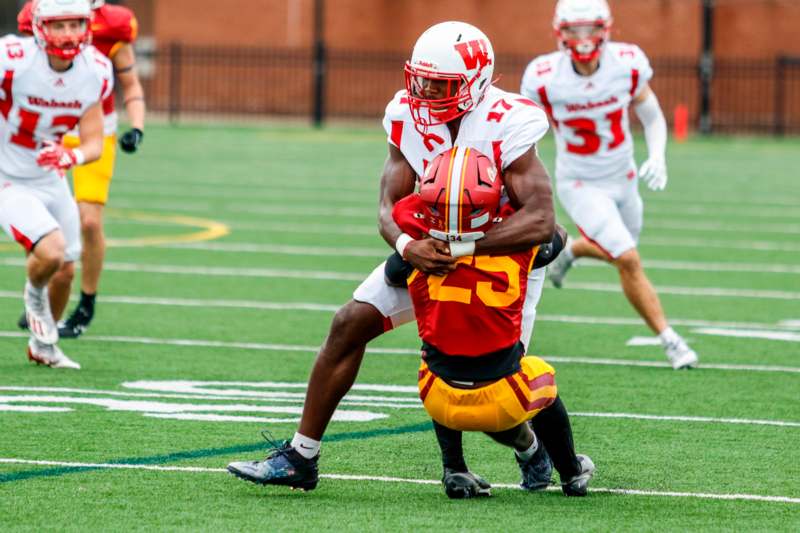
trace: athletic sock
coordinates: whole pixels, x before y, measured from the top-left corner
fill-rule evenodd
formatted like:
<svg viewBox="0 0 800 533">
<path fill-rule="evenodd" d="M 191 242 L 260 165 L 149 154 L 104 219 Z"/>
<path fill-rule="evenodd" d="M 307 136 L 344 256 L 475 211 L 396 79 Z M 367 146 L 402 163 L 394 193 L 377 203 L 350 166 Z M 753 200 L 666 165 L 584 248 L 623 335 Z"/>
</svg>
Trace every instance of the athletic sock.
<svg viewBox="0 0 800 533">
<path fill-rule="evenodd" d="M 433 421 L 435 432 L 442 454 L 442 460 L 444 468 L 453 470 L 459 472 L 469 472 L 463 456 L 462 435 L 461 431 L 451 429 Z"/>
<path fill-rule="evenodd" d="M 574 253 L 572 249 L 572 240 L 568 239 L 564 248 L 562 252 L 561 252 L 571 265 L 575 261 L 575 257 Z"/>
<path fill-rule="evenodd" d="M 81 292 L 80 301 L 79 306 L 85 311 L 89 318 L 93 318 L 96 297 L 96 293 L 94 294 L 88 294 L 82 291 Z"/>
<path fill-rule="evenodd" d="M 559 396 L 549 407 L 539 412 L 531 421 L 536 434 L 541 441 L 551 458 L 554 466 L 559 473 L 563 482 L 581 473 L 581 466 L 576 456 L 571 428 L 567 411 Z"/>
<path fill-rule="evenodd" d="M 25 291 L 38 298 L 41 298 L 45 295 L 43 294 L 47 287 L 46 283 L 43 287 L 38 287 L 34 286 L 30 279 L 26 280 Z"/>
<path fill-rule="evenodd" d="M 299 433 L 295 433 L 290 446 L 306 459 L 311 459 L 315 457 L 319 454 L 321 443 L 320 441 L 309 438 Z"/>
<path fill-rule="evenodd" d="M 678 342 L 682 339 L 671 327 L 667 327 L 658 335 L 661 341 L 664 346 Z"/>
<path fill-rule="evenodd" d="M 516 456 L 523 462 L 527 461 L 531 459 L 538 449 L 539 445 L 537 437 L 534 432 L 534 436 L 532 444 L 527 449 L 522 451 L 516 450 L 515 451 Z"/>
</svg>

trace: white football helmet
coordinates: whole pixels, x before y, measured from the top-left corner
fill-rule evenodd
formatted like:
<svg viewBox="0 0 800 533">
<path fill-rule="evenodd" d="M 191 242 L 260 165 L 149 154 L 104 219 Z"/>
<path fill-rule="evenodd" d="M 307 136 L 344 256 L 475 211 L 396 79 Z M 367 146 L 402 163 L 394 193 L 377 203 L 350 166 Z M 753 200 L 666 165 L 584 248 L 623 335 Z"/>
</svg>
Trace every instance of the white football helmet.
<svg viewBox="0 0 800 533">
<path fill-rule="evenodd" d="M 556 7 L 553 23 L 554 29 L 558 37 L 559 47 L 570 55 L 575 62 L 590 62 L 600 55 L 604 43 L 608 41 L 612 22 L 611 12 L 606 0 L 559 0 Z"/>
<path fill-rule="evenodd" d="M 492 82 L 495 58 L 492 46 L 487 36 L 475 26 L 462 22 L 449 21 L 432 26 L 421 35 L 414 46 L 411 59 L 405 64 L 405 77 L 410 109 L 418 131 L 424 134 L 429 126 L 450 122 L 471 110 L 481 101 Z"/>
<path fill-rule="evenodd" d="M 32 28 L 36 43 L 48 54 L 64 59 L 72 59 L 79 54 L 83 47 L 90 40 L 90 23 L 92 10 L 89 0 L 34 0 L 32 11 Z M 82 32 L 76 35 L 65 37 L 58 37 L 50 34 L 48 24 L 53 21 L 79 19 L 82 23 Z"/>
</svg>

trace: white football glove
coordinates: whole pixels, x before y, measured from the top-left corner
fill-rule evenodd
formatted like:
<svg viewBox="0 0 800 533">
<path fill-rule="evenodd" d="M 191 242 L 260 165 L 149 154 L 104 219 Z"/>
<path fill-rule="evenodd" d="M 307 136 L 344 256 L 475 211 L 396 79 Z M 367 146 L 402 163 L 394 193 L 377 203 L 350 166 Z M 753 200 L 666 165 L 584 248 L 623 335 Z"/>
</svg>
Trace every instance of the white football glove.
<svg viewBox="0 0 800 533">
<path fill-rule="evenodd" d="M 666 164 L 665 159 L 660 158 L 651 158 L 645 161 L 640 168 L 639 173 L 640 179 L 644 181 L 651 190 L 656 191 L 662 191 L 666 186 L 668 179 Z"/>
</svg>

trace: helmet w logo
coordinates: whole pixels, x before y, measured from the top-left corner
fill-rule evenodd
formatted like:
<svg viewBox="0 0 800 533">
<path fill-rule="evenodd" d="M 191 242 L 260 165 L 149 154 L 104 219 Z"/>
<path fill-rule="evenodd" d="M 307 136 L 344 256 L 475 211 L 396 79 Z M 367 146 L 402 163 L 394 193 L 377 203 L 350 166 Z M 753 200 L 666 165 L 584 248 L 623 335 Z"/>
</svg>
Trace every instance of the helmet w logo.
<svg viewBox="0 0 800 533">
<path fill-rule="evenodd" d="M 483 40 L 473 40 L 467 42 L 455 44 L 455 48 L 462 57 L 466 68 L 472 70 L 478 67 L 482 68 L 492 63 L 492 61 L 489 56 L 487 43 Z"/>
</svg>

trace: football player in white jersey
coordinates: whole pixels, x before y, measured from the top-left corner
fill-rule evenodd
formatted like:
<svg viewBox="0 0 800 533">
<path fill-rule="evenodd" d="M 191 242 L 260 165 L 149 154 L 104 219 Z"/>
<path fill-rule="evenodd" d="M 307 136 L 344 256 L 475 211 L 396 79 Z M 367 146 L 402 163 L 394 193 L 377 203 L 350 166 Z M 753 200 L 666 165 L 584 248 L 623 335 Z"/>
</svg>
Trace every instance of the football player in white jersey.
<svg viewBox="0 0 800 533">
<path fill-rule="evenodd" d="M 643 204 L 639 194 L 637 177 L 655 191 L 663 190 L 667 183 L 666 159 L 667 125 L 656 96 L 648 83 L 654 73 L 644 52 L 635 45 L 609 41 L 611 14 L 606 0 L 559 0 L 553 23 L 561 50 L 533 59 L 524 73 L 521 92 L 544 107 L 550 116 L 556 139 L 556 187 L 559 200 L 580 231 L 582 237 L 569 241 L 565 250 L 548 268 L 548 276 L 556 287 L 560 287 L 570 266 L 578 257 L 589 257 L 607 261 L 617 267 L 625 295 L 650 328 L 659 336 L 669 361 L 675 370 L 697 365 L 698 356 L 668 324 L 657 293 L 644 272 L 637 247 L 642 221 Z M 631 105 L 643 125 L 649 157 L 637 172 L 628 115 Z"/>
<path fill-rule="evenodd" d="M 536 152 L 536 144 L 548 130 L 547 117 L 542 109 L 518 94 L 509 93 L 492 86 L 495 56 L 488 38 L 476 27 L 460 22 L 445 22 L 429 28 L 418 40 L 405 67 L 406 89 L 398 92 L 387 107 L 383 123 L 388 136 L 388 155 L 382 174 L 379 213 L 380 233 L 389 245 L 421 272 L 444 275 L 455 269 L 457 257 L 479 254 L 510 253 L 554 240 L 555 226 L 550 179 Z M 230 463 L 228 470 L 236 476 L 256 483 L 284 485 L 310 490 L 317 486 L 320 440 L 339 402 L 354 383 L 367 343 L 392 328 L 414 320 L 412 305 L 407 290 L 387 284 L 382 263 L 355 291 L 352 299 L 336 313 L 328 336 L 319 353 L 311 373 L 300 426 L 292 441 L 278 447 L 265 460 Z M 403 233 L 392 218 L 393 204 L 413 192 L 429 161 L 455 145 L 473 148 L 491 157 L 503 175 L 509 201 L 518 211 L 474 242 L 446 242 L 435 239 L 416 240 Z M 523 342 L 526 347 L 532 331 L 533 317 L 542 286 L 541 271 L 534 271 L 529 279 L 523 317 Z M 565 466 L 556 464 L 566 483 L 585 474 L 578 463 Z M 543 452 L 530 461 L 547 461 L 541 468 L 550 472 L 549 460 Z M 467 479 L 478 490 L 478 479 Z M 460 450 L 460 433 L 453 443 Z M 548 449 L 547 436 L 539 435 Z"/>
<path fill-rule="evenodd" d="M 67 168 L 99 159 L 103 145 L 103 115 L 100 101 L 113 90 L 113 74 L 110 61 L 89 45 L 91 8 L 88 0 L 37 0 L 33 7 L 33 37 L 6 36 L 0 39 L 0 225 L 7 234 L 25 248 L 27 259 L 27 279 L 24 292 L 24 303 L 31 334 L 28 344 L 29 360 L 55 368 L 80 368 L 79 364 L 69 359 L 57 346 L 58 332 L 56 323 L 68 301 L 75 260 L 80 257 L 80 231 L 78 210 L 64 176 Z M 81 140 L 80 150 L 63 147 L 62 136 L 77 127 Z"/>
</svg>

